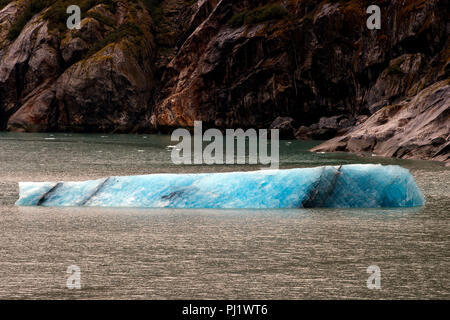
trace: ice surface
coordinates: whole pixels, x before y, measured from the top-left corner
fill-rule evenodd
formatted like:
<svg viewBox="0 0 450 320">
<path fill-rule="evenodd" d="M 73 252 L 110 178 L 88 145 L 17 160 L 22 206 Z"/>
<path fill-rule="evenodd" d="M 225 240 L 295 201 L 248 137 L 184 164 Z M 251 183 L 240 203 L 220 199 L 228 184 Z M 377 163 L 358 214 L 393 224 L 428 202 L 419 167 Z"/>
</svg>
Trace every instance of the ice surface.
<svg viewBox="0 0 450 320">
<path fill-rule="evenodd" d="M 397 166 L 368 165 L 366 164 L 280 170 L 265 170 L 249 172 L 240 172 L 197 174 L 156 174 L 140 176 L 111 177 L 104 179 L 80 182 L 35 182 L 19 182 L 20 198 L 15 204 L 21 206 L 79 206 L 104 207 L 181 208 L 293 208 L 310 207 L 355 208 L 407 207 L 424 205 L 425 200 L 413 177 L 407 169 Z"/>
</svg>

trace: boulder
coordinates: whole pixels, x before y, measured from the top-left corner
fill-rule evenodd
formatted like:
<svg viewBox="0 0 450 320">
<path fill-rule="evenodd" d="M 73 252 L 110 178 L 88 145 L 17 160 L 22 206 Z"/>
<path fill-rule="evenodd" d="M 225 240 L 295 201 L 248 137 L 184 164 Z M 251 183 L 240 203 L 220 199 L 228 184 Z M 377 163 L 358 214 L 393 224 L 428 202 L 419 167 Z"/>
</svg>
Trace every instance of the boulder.
<svg viewBox="0 0 450 320">
<path fill-rule="evenodd" d="M 352 127 L 355 123 L 355 119 L 350 115 L 337 115 L 339 116 L 325 117 L 320 118 L 319 122 L 310 126 L 300 126 L 295 133 L 295 138 L 302 140 L 327 140 L 332 138 L 339 134 L 343 134 Z"/>
<path fill-rule="evenodd" d="M 270 129 L 279 129 L 280 139 L 288 139 L 286 140 L 294 139 L 294 135 L 295 131 L 294 127 L 295 125 L 295 121 L 293 118 L 289 117 L 277 117 L 272 123 L 270 126 Z"/>
</svg>

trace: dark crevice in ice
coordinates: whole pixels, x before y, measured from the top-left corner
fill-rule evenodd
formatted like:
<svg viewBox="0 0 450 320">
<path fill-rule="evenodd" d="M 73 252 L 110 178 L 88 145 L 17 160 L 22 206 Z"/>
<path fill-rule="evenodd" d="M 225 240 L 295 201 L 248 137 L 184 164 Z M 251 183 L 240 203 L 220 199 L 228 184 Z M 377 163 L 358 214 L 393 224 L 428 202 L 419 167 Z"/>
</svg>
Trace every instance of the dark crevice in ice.
<svg viewBox="0 0 450 320">
<path fill-rule="evenodd" d="M 328 199 L 335 189 L 338 178 L 341 173 L 342 164 L 334 173 L 332 177 L 327 177 L 331 174 L 328 172 L 326 167 L 324 167 L 318 181 L 310 191 L 308 196 L 306 198 L 302 203 L 302 206 L 305 208 L 324 207 Z"/>
<path fill-rule="evenodd" d="M 164 200 L 173 200 L 175 198 L 183 196 L 181 195 L 186 191 L 184 190 L 180 190 L 172 192 L 170 194 L 162 196 L 161 199 Z"/>
<path fill-rule="evenodd" d="M 37 206 L 39 206 L 47 200 L 49 195 L 52 193 L 61 186 L 64 184 L 61 181 L 54 186 L 47 192 L 41 197 L 37 203 Z"/>
<path fill-rule="evenodd" d="M 100 183 L 94 191 L 93 193 L 92 193 L 79 204 L 81 206 L 83 206 L 97 194 L 104 186 L 110 179 L 110 177 L 104 179 L 104 181 Z"/>
</svg>

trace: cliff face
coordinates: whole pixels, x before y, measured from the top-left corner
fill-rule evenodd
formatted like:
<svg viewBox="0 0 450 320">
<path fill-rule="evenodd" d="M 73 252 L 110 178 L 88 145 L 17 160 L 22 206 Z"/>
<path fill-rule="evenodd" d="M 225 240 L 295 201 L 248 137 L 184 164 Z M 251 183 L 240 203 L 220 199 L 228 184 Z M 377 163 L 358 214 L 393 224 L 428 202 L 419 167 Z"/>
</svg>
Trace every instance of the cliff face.
<svg viewBox="0 0 450 320">
<path fill-rule="evenodd" d="M 155 85 L 153 77 L 154 67 L 153 63 L 156 51 L 151 28 L 152 22 L 148 12 L 136 5 L 126 2 L 109 2 L 87 5 L 81 25 L 81 29 L 70 31 L 65 27 L 67 5 L 62 1 L 51 7 L 46 7 L 33 13 L 30 19 L 15 37 L 11 31 L 22 17 L 21 12 L 31 11 L 26 0 L 9 3 L 0 13 L 0 22 L 2 33 L 0 48 L 0 128 L 16 131 L 126 131 L 131 131 L 147 112 Z"/>
<path fill-rule="evenodd" d="M 331 3 L 326 1 L 288 1 L 284 3 L 290 15 L 274 21 L 231 27 L 228 23 L 231 17 L 239 12 L 250 12 L 262 3 L 240 1 L 236 2 L 223 0 L 198 28 L 186 40 L 176 56 L 168 65 L 163 80 L 164 85 L 155 110 L 153 125 L 191 125 L 194 118 L 219 126 L 268 126 L 277 116 L 290 116 L 300 124 L 309 125 L 319 121 L 320 117 L 346 114 L 350 119 L 360 114 L 367 114 L 403 96 L 412 96 L 425 87 L 442 78 L 448 77 L 448 44 L 444 1 L 420 1 L 405 8 L 404 1 L 389 1 L 382 5 L 384 13 L 383 30 L 371 31 L 366 28 L 366 9 L 363 1 L 352 1 Z"/>
<path fill-rule="evenodd" d="M 202 120 L 207 125 L 221 128 L 240 127 L 268 127 L 272 124 L 283 123 L 286 137 L 309 138 L 331 138 L 337 135 L 342 137 L 320 147 L 321 151 L 347 150 L 352 151 L 372 151 L 391 156 L 448 159 L 450 99 L 448 93 L 450 50 L 449 45 L 448 0 L 372 1 L 382 9 L 382 30 L 367 30 L 366 0 L 332 1 L 293 0 L 277 1 L 215 0 L 77 1 L 85 7 L 81 31 L 69 31 L 55 23 L 54 5 L 51 1 L 28 21 L 15 39 L 11 37 L 11 30 L 27 9 L 24 1 L 12 1 L 0 11 L 0 129 L 28 131 L 166 131 L 179 126 L 192 126 L 194 120 Z M 393 151 L 380 142 L 397 137 L 408 150 Z M 374 129 L 381 116 L 389 136 L 369 143 L 379 132 Z M 419 148 L 417 132 L 428 147 L 426 152 L 415 152 Z M 356 135 L 366 146 L 358 148 L 349 143 Z M 397 109 L 396 116 L 382 116 L 390 113 Z M 403 125 L 397 128 L 400 118 Z"/>
</svg>

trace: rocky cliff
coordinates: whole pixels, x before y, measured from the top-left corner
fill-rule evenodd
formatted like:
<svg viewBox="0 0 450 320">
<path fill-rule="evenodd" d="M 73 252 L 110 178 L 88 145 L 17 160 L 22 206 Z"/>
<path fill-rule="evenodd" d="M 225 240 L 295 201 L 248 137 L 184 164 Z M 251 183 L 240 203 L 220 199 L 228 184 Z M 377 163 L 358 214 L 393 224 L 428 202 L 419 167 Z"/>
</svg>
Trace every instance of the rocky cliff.
<svg viewBox="0 0 450 320">
<path fill-rule="evenodd" d="M 285 138 L 314 139 L 333 139 L 315 149 L 322 151 L 369 151 L 388 156 L 431 159 L 448 161 L 450 128 L 449 67 L 449 5 L 447 0 L 415 0 L 371 1 L 345 0 L 323 1 L 301 0 L 270 1 L 256 0 L 153 0 L 113 1 L 90 0 L 70 1 L 0 1 L 0 61 L 0 129 L 17 131 L 166 132 L 178 126 L 192 126 L 194 120 L 203 120 L 206 127 L 279 127 Z M 82 29 L 69 31 L 65 26 L 66 7 L 77 3 L 82 9 Z M 368 4 L 378 4 L 382 12 L 381 30 L 369 30 L 366 26 Z"/>
<path fill-rule="evenodd" d="M 314 148 L 313 151 L 348 151 L 357 153 L 366 152 L 373 152 L 379 155 L 389 157 L 431 159 L 449 162 L 450 158 L 450 143 L 449 139 L 450 125 L 450 80 L 447 79 L 427 87 L 411 98 L 404 99 L 397 103 L 388 106 L 381 109 L 363 123 L 343 135 L 330 140 Z"/>
</svg>

